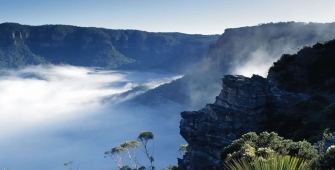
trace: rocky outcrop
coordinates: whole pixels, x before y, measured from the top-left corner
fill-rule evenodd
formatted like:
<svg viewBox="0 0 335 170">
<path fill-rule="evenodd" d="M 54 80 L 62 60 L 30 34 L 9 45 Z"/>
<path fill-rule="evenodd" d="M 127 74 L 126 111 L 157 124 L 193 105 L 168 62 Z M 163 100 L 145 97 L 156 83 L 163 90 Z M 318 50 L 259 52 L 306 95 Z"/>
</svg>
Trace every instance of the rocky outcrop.
<svg viewBox="0 0 335 170">
<path fill-rule="evenodd" d="M 309 47 L 305 47 L 296 54 L 291 55 L 285 54 L 269 69 L 268 77 L 266 79 L 255 75 L 250 78 L 242 76 L 234 76 L 230 75 L 224 76 L 223 80 L 221 93 L 216 98 L 214 104 L 207 104 L 205 108 L 198 111 L 186 112 L 181 112 L 182 119 L 180 125 L 180 133 L 189 145 L 183 159 L 179 159 L 179 163 L 180 169 L 187 170 L 200 169 L 220 169 L 220 154 L 221 150 L 235 139 L 248 132 L 274 131 L 279 132 L 281 136 L 302 140 L 306 139 L 310 141 L 317 139 L 321 139 L 320 135 L 324 129 L 329 128 L 334 132 L 335 110 L 335 67 L 335 40 L 327 42 L 321 42 Z M 334 137 L 325 140 L 327 146 L 334 142 Z"/>
<path fill-rule="evenodd" d="M 284 109 L 291 106 L 297 101 L 307 97 L 307 95 L 293 93 L 282 91 L 269 85 L 266 79 L 255 75 L 251 78 L 240 76 L 227 75 L 222 79 L 223 83 L 221 92 L 213 104 L 207 104 L 205 108 L 198 111 L 186 112 L 181 113 L 182 118 L 180 125 L 180 133 L 184 139 L 188 142 L 189 146 L 183 159 L 179 160 L 179 165 L 181 169 L 193 170 L 198 169 L 220 169 L 220 154 L 221 150 L 235 139 L 248 132 L 260 132 L 266 130 L 267 117 L 267 113 L 271 104 L 271 111 Z"/>
</svg>

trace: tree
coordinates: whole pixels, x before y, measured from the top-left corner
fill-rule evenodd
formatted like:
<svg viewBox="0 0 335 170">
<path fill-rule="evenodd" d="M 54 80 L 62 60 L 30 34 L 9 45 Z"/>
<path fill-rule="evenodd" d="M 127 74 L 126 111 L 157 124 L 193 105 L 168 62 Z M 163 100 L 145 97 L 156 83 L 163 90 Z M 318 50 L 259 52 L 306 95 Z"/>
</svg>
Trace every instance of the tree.
<svg viewBox="0 0 335 170">
<path fill-rule="evenodd" d="M 125 151 L 128 155 L 130 162 L 133 168 L 133 169 L 137 169 L 137 166 L 138 164 L 136 156 L 137 152 L 136 152 L 139 147 L 139 145 L 138 141 L 134 140 L 135 141 L 127 141 L 119 146 L 121 146 L 121 147 L 125 149 Z"/>
<path fill-rule="evenodd" d="M 112 150 L 105 151 L 105 158 L 106 156 L 106 155 L 110 157 L 117 163 L 118 167 L 118 168 L 122 168 L 123 167 L 122 162 L 123 164 L 123 151 L 126 151 L 126 149 L 120 146 L 118 146 L 111 149 Z"/>
<path fill-rule="evenodd" d="M 141 144 L 140 150 L 143 151 L 143 152 L 148 159 L 149 159 L 150 163 L 150 169 L 155 169 L 154 164 L 153 166 L 154 160 L 153 155 L 154 151 L 152 151 L 151 155 L 148 149 L 148 141 L 153 140 L 154 138 L 154 136 L 152 132 L 142 131 L 138 137 L 137 139 Z"/>
<path fill-rule="evenodd" d="M 117 163 L 119 169 L 122 170 L 132 170 L 130 169 L 137 170 L 148 170 L 146 169 L 154 170 L 155 168 L 153 163 L 154 163 L 153 153 L 153 149 L 152 147 L 152 152 L 149 151 L 148 144 L 149 141 L 154 139 L 154 136 L 152 132 L 142 131 L 137 138 L 137 140 L 131 141 L 127 141 L 116 147 L 112 148 L 112 149 L 105 152 L 105 157 L 109 156 L 110 157 Z M 137 150 L 140 149 L 149 160 L 150 164 L 148 168 L 140 164 L 137 159 Z M 127 154 L 130 161 L 131 167 L 127 165 L 123 165 L 123 157 L 125 153 Z M 138 165 L 140 166 L 138 169 Z"/>
<path fill-rule="evenodd" d="M 69 170 L 76 170 L 74 169 L 78 170 L 79 168 L 79 162 L 69 161 L 70 162 L 65 162 L 64 165 L 65 166 L 69 168 Z"/>
</svg>

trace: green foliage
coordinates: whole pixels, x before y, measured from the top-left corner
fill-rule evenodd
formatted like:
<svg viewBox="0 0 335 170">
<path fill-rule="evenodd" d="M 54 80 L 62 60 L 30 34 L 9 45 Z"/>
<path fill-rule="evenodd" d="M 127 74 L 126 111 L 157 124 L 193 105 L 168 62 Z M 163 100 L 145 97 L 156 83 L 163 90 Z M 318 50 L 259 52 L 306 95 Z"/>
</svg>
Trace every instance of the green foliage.
<svg viewBox="0 0 335 170">
<path fill-rule="evenodd" d="M 134 63 L 136 60 L 125 57 L 124 55 L 114 49 L 109 50 L 99 51 L 98 54 L 95 55 L 95 59 L 93 61 L 93 66 L 104 67 L 102 68 L 111 69 L 115 69 L 121 66 L 122 65 L 127 64 Z"/>
<path fill-rule="evenodd" d="M 317 152 L 311 145 L 311 144 L 306 141 L 293 142 L 292 140 L 285 139 L 282 137 L 278 136 L 278 134 L 273 132 L 269 133 L 268 132 L 264 132 L 259 135 L 253 132 L 249 132 L 249 133 L 242 135 L 242 137 L 233 141 L 232 143 L 224 148 L 221 153 L 221 162 L 228 161 L 234 159 L 245 159 L 249 160 L 255 158 L 253 157 L 260 156 L 265 157 L 274 153 L 281 155 L 289 155 L 308 160 L 309 161 L 314 160 L 317 156 Z"/>
<path fill-rule="evenodd" d="M 110 150 L 105 151 L 105 159 L 108 155 L 110 157 L 117 163 L 118 167 L 118 168 L 122 168 L 123 166 L 123 155 L 126 150 L 127 152 L 127 149 L 120 146 L 115 146 L 117 147 L 114 147 Z"/>
<path fill-rule="evenodd" d="M 188 144 L 181 144 L 179 148 L 178 147 L 178 151 L 181 157 L 182 156 L 183 157 L 187 151 Z"/>
<path fill-rule="evenodd" d="M 122 166 L 122 167 L 118 169 L 120 170 L 133 170 L 133 169 L 126 165 L 127 166 Z"/>
<path fill-rule="evenodd" d="M 280 72 L 278 71 L 283 71 L 288 67 L 288 63 L 289 64 L 295 60 L 296 56 L 297 55 L 283 54 L 279 60 L 273 63 L 273 67 L 269 68 L 273 71 Z"/>
<path fill-rule="evenodd" d="M 147 145 L 149 141 L 154 139 L 154 136 L 152 132 L 142 131 L 137 138 L 138 140 L 131 141 L 127 141 L 118 146 L 112 148 L 111 150 L 105 151 L 105 157 L 109 156 L 110 157 L 115 161 L 118 166 L 119 170 L 132 170 L 130 169 L 148 170 L 146 169 L 154 170 L 155 168 L 153 164 L 154 160 L 153 155 L 154 154 L 149 152 L 148 147 Z M 150 166 L 149 167 L 141 166 L 137 159 L 137 149 L 140 149 L 145 155 L 149 160 L 150 164 Z M 127 165 L 123 165 L 123 157 L 125 153 L 127 154 L 131 165 L 131 168 Z M 140 165 L 139 169 L 137 166 Z"/>
<path fill-rule="evenodd" d="M 335 145 L 332 145 L 327 148 L 325 147 L 326 141 L 327 140 L 332 139 L 333 137 L 332 133 L 328 133 L 328 130 L 330 129 L 326 129 L 323 134 L 323 136 L 322 140 L 317 143 L 317 147 L 319 154 L 319 161 L 317 165 L 319 167 L 322 169 L 331 169 L 335 168 Z"/>
<path fill-rule="evenodd" d="M 250 159 L 234 159 L 223 164 L 224 169 L 229 170 L 302 170 L 308 167 L 307 163 L 304 159 L 295 157 L 278 155 L 276 154 L 272 154 L 272 155 L 265 157 L 254 157 Z"/>
<path fill-rule="evenodd" d="M 323 160 L 325 165 L 324 166 L 330 169 L 333 168 L 334 170 L 335 166 L 335 145 L 333 145 L 329 147 L 326 152 Z"/>
<path fill-rule="evenodd" d="M 268 130 L 274 131 L 283 137 L 298 141 L 306 139 L 308 142 L 313 143 L 321 139 L 321 135 L 324 129 L 328 128 L 332 131 L 334 131 L 335 127 L 334 123 L 335 119 L 334 105 L 328 101 L 328 99 L 319 93 L 316 93 L 307 98 L 299 101 L 289 110 L 269 115 Z"/>
<path fill-rule="evenodd" d="M 27 46 L 23 45 L 13 45 L 9 47 L 0 47 L 0 68 L 19 68 L 27 65 L 34 64 L 34 65 L 39 64 L 45 64 L 47 63 L 45 59 L 39 56 L 32 53 Z"/>
<path fill-rule="evenodd" d="M 68 167 L 69 170 L 76 170 L 74 169 L 78 170 L 79 168 L 79 162 L 69 161 L 70 162 L 66 162 L 65 161 L 64 166 Z"/>
<path fill-rule="evenodd" d="M 121 147 L 126 149 L 129 148 L 138 148 L 139 146 L 139 145 L 138 141 L 134 140 L 135 141 L 127 141 L 120 145 Z"/>
<path fill-rule="evenodd" d="M 154 136 L 152 132 L 142 131 L 138 137 L 139 140 L 142 141 L 148 141 L 154 139 Z"/>
<path fill-rule="evenodd" d="M 152 169 L 151 170 L 155 169 L 154 164 L 153 166 L 154 161 L 153 152 L 151 153 L 149 152 L 148 145 L 147 146 L 148 142 L 149 141 L 154 139 L 154 136 L 152 132 L 144 131 L 142 131 L 139 135 L 137 139 L 139 140 L 142 145 L 141 151 L 142 149 L 142 151 L 148 159 L 150 163 L 150 165 L 148 169 Z"/>
<path fill-rule="evenodd" d="M 160 169 L 163 170 L 178 170 L 179 169 L 177 165 L 171 165 L 171 164 L 166 168 Z"/>
<path fill-rule="evenodd" d="M 316 93 L 322 91 L 335 92 L 335 81 L 334 77 L 335 67 L 334 68 L 335 62 L 334 52 L 335 50 L 335 41 L 333 40 L 328 42 L 318 43 L 312 47 L 305 47 L 300 51 L 296 54 L 291 55 L 285 54 L 276 62 L 274 64 L 269 70 L 270 75 L 275 79 L 276 85 L 278 88 L 293 92 L 312 93 Z M 296 61 L 296 59 L 299 55 L 299 60 Z"/>
<path fill-rule="evenodd" d="M 113 148 L 112 147 L 111 152 L 112 154 L 117 153 L 119 153 L 123 151 L 126 151 L 126 148 L 121 147 L 123 146 L 118 146 Z"/>
</svg>

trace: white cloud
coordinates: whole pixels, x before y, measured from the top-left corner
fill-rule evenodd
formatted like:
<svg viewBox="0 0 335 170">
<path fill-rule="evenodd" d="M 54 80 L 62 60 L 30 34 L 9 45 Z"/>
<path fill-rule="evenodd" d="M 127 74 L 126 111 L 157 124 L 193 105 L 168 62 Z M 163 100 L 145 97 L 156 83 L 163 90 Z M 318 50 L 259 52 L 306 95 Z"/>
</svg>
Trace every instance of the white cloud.
<svg viewBox="0 0 335 170">
<path fill-rule="evenodd" d="M 119 105 L 113 105 L 113 103 L 102 103 L 101 99 L 107 96 L 124 92 L 139 86 L 145 86 L 151 89 L 181 76 L 144 72 L 108 71 L 98 71 L 92 68 L 75 67 L 66 65 L 62 66 L 33 66 L 17 70 L 10 70 L 5 75 L 0 77 L 0 140 L 0 165 L 11 169 L 46 169 L 53 170 L 64 169 L 63 162 L 72 160 L 81 162 L 80 169 L 110 169 L 116 167 L 111 160 L 103 158 L 103 152 L 127 140 L 134 140 L 142 130 L 152 131 L 155 135 L 157 144 L 156 149 L 157 167 L 162 168 L 176 162 L 175 150 L 183 141 L 178 132 L 178 126 L 180 118 L 179 114 L 185 107 L 169 103 L 163 106 L 154 107 L 136 106 L 127 104 Z"/>
<path fill-rule="evenodd" d="M 249 59 L 249 60 L 242 64 L 236 64 L 236 66 L 234 69 L 233 73 L 239 75 L 243 75 L 247 77 L 251 77 L 254 74 L 260 75 L 266 78 L 268 70 L 275 60 L 267 51 L 259 49 L 258 49 L 252 53 Z"/>
<path fill-rule="evenodd" d="M 121 93 L 130 90 L 135 87 L 142 84 L 152 87 L 155 87 L 163 83 L 166 83 L 178 77 L 167 75 L 172 77 L 164 77 L 165 75 L 161 75 L 149 73 L 122 72 L 112 71 L 96 71 L 92 69 L 82 67 L 66 66 L 33 66 L 22 69 L 9 71 L 7 75 L 0 78 L 0 124 L 4 127 L 0 129 L 1 137 L 6 136 L 3 134 L 11 134 L 16 131 L 27 130 L 27 128 L 56 123 L 88 114 L 93 114 L 95 110 L 103 107 L 100 101 L 103 97 L 113 94 Z M 146 80 L 147 77 L 157 76 L 152 79 Z M 162 80 L 158 77 L 163 76 Z"/>
<path fill-rule="evenodd" d="M 119 93 L 131 89 L 130 85 L 115 89 L 100 88 L 106 83 L 123 80 L 124 75 L 118 73 L 105 75 L 93 74 L 87 74 L 91 71 L 85 68 L 81 68 L 69 66 L 51 66 L 47 67 L 38 66 L 30 67 L 16 71 L 11 71 L 5 76 L 0 78 L 0 106 L 0 122 L 3 127 L 10 127 L 5 129 L 1 128 L 0 133 L 9 133 L 13 131 L 27 128 L 27 126 L 33 126 L 51 123 L 64 119 L 68 119 L 78 114 L 82 114 L 89 110 L 100 107 L 99 100 L 102 97 L 109 94 Z M 37 76 L 37 78 L 31 76 Z"/>
</svg>

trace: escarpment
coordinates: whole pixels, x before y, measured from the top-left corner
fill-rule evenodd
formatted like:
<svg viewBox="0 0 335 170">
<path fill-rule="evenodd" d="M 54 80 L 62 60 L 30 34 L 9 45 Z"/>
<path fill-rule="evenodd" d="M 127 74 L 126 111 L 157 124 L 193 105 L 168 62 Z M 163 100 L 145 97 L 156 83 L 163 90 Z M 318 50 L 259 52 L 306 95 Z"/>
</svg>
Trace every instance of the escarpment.
<svg viewBox="0 0 335 170">
<path fill-rule="evenodd" d="M 136 30 L 117 30 L 89 27 L 81 27 L 66 25 L 49 25 L 35 26 L 23 25 L 15 23 L 2 23 L 0 26 L 0 68 L 15 68 L 33 64 L 41 64 L 45 63 L 60 64 L 68 64 L 76 66 L 98 67 L 102 67 L 106 69 L 125 69 L 148 70 L 153 70 L 157 69 L 165 71 L 183 72 L 186 68 L 191 67 L 205 58 L 209 45 L 216 41 L 219 35 L 194 35 L 178 33 L 153 33 Z"/>
<path fill-rule="evenodd" d="M 335 65 L 335 40 L 323 43 L 319 43 L 311 47 L 306 47 L 296 54 L 290 55 L 284 55 L 269 69 L 269 73 L 267 78 L 255 75 L 250 78 L 239 75 L 227 75 L 222 78 L 222 89 L 220 93 L 213 104 L 208 104 L 202 109 L 198 111 L 186 111 L 181 113 L 182 119 L 180 123 L 180 134 L 188 143 L 187 153 L 178 162 L 180 169 L 186 170 L 221 169 L 220 162 L 220 153 L 224 147 L 243 134 L 250 132 L 274 131 L 286 137 L 301 140 L 306 139 L 312 142 L 325 128 L 329 128 L 333 131 L 335 128 L 332 122 L 335 121 L 335 104 L 334 85 L 335 71 L 333 66 Z"/>
<path fill-rule="evenodd" d="M 255 75 L 250 78 L 242 76 L 237 76 L 227 75 L 222 79 L 223 83 L 221 92 L 213 104 L 207 104 L 205 108 L 198 111 L 186 112 L 181 113 L 182 118 L 180 125 L 180 133 L 189 144 L 188 150 L 181 161 L 179 159 L 179 166 L 183 169 L 220 169 L 220 153 L 224 146 L 228 145 L 235 139 L 245 133 L 250 132 L 261 132 L 267 129 L 267 112 L 269 112 L 269 107 L 271 104 L 271 110 L 281 110 L 286 108 L 298 101 L 309 96 L 302 94 L 296 94 L 280 90 L 274 87 L 270 86 L 266 79 Z"/>
</svg>

